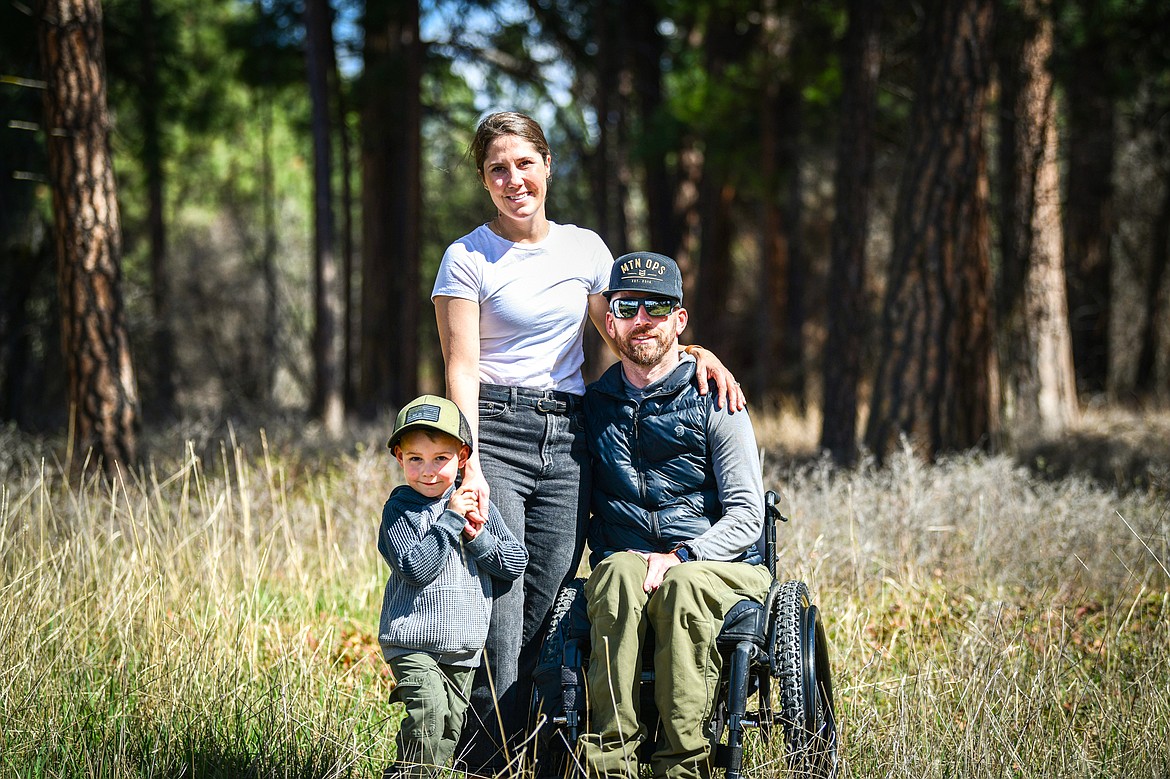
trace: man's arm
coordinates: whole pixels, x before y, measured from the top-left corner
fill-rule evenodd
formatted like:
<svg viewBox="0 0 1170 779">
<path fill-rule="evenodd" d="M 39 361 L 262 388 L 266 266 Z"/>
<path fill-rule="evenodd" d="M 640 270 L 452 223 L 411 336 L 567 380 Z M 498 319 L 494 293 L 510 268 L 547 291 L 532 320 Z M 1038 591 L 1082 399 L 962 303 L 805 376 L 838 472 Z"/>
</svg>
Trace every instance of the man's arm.
<svg viewBox="0 0 1170 779">
<path fill-rule="evenodd" d="M 713 471 L 724 516 L 699 537 L 686 544 L 695 558 L 701 560 L 734 560 L 760 539 L 763 525 L 764 499 L 760 460 L 753 427 L 746 409 L 732 414 L 711 404 L 707 424 L 708 447 L 711 459 L 709 466 Z"/>
<path fill-rule="evenodd" d="M 760 538 L 763 526 L 764 504 L 761 467 L 753 429 L 746 409 L 730 414 L 726 408 L 719 409 L 711 402 L 707 425 L 708 446 L 711 458 L 709 466 L 713 470 L 724 515 L 706 532 L 685 544 L 693 560 L 728 561 L 738 558 Z M 651 593 L 659 587 L 668 570 L 682 562 L 675 552 L 663 554 L 655 553 L 644 554 L 649 565 L 643 588 L 645 592 Z"/>
</svg>

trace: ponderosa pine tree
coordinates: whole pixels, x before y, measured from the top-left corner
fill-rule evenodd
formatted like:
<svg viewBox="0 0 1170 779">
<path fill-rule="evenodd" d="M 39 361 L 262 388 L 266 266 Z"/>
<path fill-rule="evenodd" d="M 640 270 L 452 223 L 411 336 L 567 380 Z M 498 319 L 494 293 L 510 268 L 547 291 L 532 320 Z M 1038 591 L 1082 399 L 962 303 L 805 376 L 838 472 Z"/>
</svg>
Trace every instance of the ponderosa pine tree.
<svg viewBox="0 0 1170 779">
<path fill-rule="evenodd" d="M 68 401 L 75 452 L 91 464 L 99 461 L 109 473 L 119 464 L 128 465 L 137 459 L 139 400 L 130 348 L 121 285 L 121 228 L 114 172 L 110 150 L 110 116 L 107 108 L 101 2 L 97 0 L 39 0 L 37 10 L 40 58 L 46 85 L 44 106 L 50 185 L 52 193 L 64 353 L 68 378 Z"/>
<path fill-rule="evenodd" d="M 858 456 L 857 428 L 858 396 L 868 312 L 865 299 L 866 249 L 874 164 L 874 128 L 880 60 L 880 34 L 881 4 L 875 0 L 849 0 L 849 27 L 844 41 L 842 61 L 843 87 L 835 180 L 835 216 L 831 247 L 829 278 L 834 293 L 828 297 L 828 335 L 823 356 L 824 393 L 821 444 L 839 464 L 851 465 Z"/>
<path fill-rule="evenodd" d="M 919 62 L 920 76 L 912 114 L 908 157 L 900 184 L 894 224 L 894 240 L 880 333 L 880 356 L 866 435 L 867 446 L 880 460 L 889 454 L 904 434 L 921 455 L 932 458 L 942 452 L 989 445 L 995 429 L 994 374 L 990 297 L 989 232 L 986 154 L 982 124 L 989 74 L 994 0 L 935 0 L 927 4 Z"/>
</svg>

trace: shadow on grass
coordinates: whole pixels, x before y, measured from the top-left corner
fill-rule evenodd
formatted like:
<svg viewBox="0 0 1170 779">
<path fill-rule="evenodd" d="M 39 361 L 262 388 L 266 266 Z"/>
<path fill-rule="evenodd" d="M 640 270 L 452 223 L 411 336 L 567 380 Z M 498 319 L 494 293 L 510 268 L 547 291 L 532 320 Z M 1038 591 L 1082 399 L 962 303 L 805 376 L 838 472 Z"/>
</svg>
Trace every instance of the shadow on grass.
<svg viewBox="0 0 1170 779">
<path fill-rule="evenodd" d="M 1076 430 L 1057 438 L 1020 446 L 1016 456 L 1018 461 L 1030 470 L 1035 478 L 1053 481 L 1071 478 L 1085 478 L 1105 489 L 1115 490 L 1120 493 L 1145 492 L 1170 497 L 1170 432 L 1159 425 L 1136 426 L 1114 426 L 1098 430 Z"/>
</svg>

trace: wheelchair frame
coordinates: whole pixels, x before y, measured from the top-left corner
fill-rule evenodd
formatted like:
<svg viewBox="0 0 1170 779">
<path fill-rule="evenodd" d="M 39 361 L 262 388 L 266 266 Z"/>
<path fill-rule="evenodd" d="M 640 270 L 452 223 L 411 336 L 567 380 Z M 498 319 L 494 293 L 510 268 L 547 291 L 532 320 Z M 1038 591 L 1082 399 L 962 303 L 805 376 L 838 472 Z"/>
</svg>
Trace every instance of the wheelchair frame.
<svg viewBox="0 0 1170 779">
<path fill-rule="evenodd" d="M 776 492 L 767 493 L 763 540 L 765 560 L 773 579 L 764 604 L 743 600 L 727 615 L 716 643 L 724 659 L 719 692 L 710 725 L 715 744 L 714 765 L 725 770 L 727 779 L 742 779 L 745 728 L 756 727 L 766 743 L 779 725 L 783 733 L 790 769 L 795 776 L 831 779 L 838 773 L 838 737 L 826 640 L 820 613 L 802 580 L 777 580 L 776 522 L 787 520 L 778 506 Z M 585 671 L 589 658 L 589 630 L 582 579 L 577 579 L 558 592 L 538 662 L 531 711 L 538 734 L 538 776 L 569 775 L 578 739 L 587 724 Z M 642 668 L 641 716 L 650 734 L 643 759 L 653 750 L 659 718 L 653 699 L 653 671 Z M 754 694 L 757 707 L 748 711 L 747 704 Z"/>
</svg>

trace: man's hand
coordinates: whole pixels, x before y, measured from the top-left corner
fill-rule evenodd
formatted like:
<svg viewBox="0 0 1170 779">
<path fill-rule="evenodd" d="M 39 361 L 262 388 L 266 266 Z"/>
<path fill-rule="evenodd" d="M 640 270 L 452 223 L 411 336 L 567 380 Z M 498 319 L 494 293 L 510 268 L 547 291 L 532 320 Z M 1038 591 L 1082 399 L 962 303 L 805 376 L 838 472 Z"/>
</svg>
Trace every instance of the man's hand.
<svg viewBox="0 0 1170 779">
<path fill-rule="evenodd" d="M 643 586 L 644 593 L 653 593 L 660 587 L 666 573 L 671 568 L 682 563 L 673 552 L 663 554 L 659 553 L 647 553 L 637 552 L 647 560 L 648 570 Z"/>
</svg>

